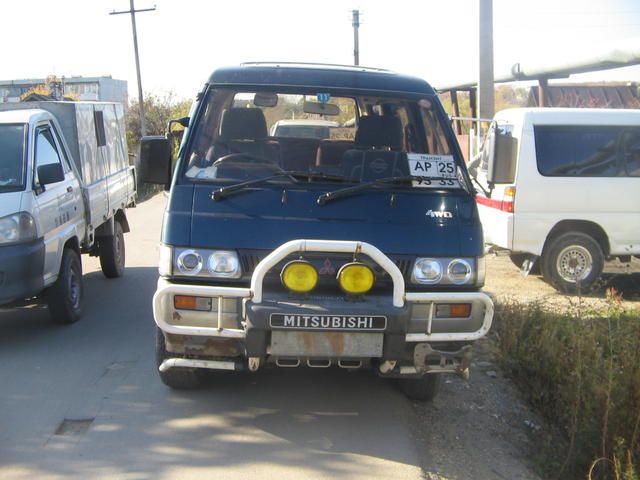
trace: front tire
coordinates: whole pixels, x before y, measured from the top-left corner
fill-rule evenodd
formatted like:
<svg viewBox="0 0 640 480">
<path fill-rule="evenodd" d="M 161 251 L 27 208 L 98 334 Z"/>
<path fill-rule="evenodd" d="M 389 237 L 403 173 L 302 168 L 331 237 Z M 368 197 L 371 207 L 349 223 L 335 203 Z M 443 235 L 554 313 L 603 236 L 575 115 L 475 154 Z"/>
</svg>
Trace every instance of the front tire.
<svg viewBox="0 0 640 480">
<path fill-rule="evenodd" d="M 402 379 L 398 379 L 398 384 L 401 391 L 411 400 L 424 401 L 432 401 L 439 391 L 441 382 L 441 374 L 433 373 L 435 374 L 427 374 L 420 378 Z"/>
<path fill-rule="evenodd" d="M 123 276 L 125 265 L 125 248 L 123 228 L 117 219 L 114 223 L 114 231 L 113 235 L 99 238 L 98 242 L 100 263 L 103 274 L 108 278 L 117 278 Z"/>
<path fill-rule="evenodd" d="M 189 368 L 175 367 L 167 370 L 163 372 L 158 370 L 161 381 L 167 386 L 173 389 L 179 390 L 194 389 L 201 387 L 204 382 L 204 373 L 198 369 Z M 158 328 L 156 328 L 156 341 L 155 346 L 156 362 L 156 366 L 159 367 L 165 359 L 172 358 L 171 354 L 167 352 L 165 340 L 163 332 Z"/>
<path fill-rule="evenodd" d="M 592 236 L 579 232 L 569 232 L 561 235 L 552 240 L 542 257 L 542 271 L 545 279 L 561 292 L 573 293 L 588 292 L 602 273 L 604 266 L 604 254 L 599 244 Z"/>
<path fill-rule="evenodd" d="M 64 248 L 59 274 L 57 280 L 47 291 L 47 301 L 50 313 L 54 322 L 61 324 L 69 324 L 74 323 L 80 319 L 82 313 L 83 305 L 82 267 L 79 254 L 74 250 L 70 248 Z"/>
</svg>

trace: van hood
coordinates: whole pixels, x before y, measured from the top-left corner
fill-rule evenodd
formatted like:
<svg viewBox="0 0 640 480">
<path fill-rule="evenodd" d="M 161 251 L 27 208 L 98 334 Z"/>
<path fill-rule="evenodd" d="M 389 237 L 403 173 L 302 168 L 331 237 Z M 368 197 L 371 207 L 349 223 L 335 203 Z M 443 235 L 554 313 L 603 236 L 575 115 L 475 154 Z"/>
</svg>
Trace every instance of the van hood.
<svg viewBox="0 0 640 480">
<path fill-rule="evenodd" d="M 21 211 L 21 205 L 23 192 L 0 192 L 0 218 L 16 213 Z"/>
<path fill-rule="evenodd" d="M 303 188 L 297 185 L 269 186 L 240 191 L 215 202 L 210 195 L 217 187 L 210 185 L 174 185 L 164 223 L 163 242 L 176 246 L 188 246 L 204 248 L 271 250 L 292 239 L 358 240 L 369 243 L 389 254 L 444 256 L 482 256 L 482 234 L 474 198 L 462 191 L 435 191 L 398 190 L 394 191 L 368 190 L 318 205 L 316 201 L 319 195 L 342 188 L 342 186 Z"/>
</svg>

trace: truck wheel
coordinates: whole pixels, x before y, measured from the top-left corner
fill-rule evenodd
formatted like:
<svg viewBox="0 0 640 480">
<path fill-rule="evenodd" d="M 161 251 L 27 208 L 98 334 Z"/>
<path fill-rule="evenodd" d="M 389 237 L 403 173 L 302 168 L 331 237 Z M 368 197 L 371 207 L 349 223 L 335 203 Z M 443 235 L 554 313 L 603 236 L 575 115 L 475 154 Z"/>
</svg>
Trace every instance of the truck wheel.
<svg viewBox="0 0 640 480">
<path fill-rule="evenodd" d="M 81 261 L 77 252 L 70 248 L 64 248 L 60 269 L 57 280 L 48 290 L 46 296 L 49 310 L 54 321 L 60 324 L 70 324 L 79 320 L 82 314 L 83 300 L 82 269 Z"/>
<path fill-rule="evenodd" d="M 421 378 L 399 379 L 398 382 L 400 389 L 409 399 L 420 401 L 432 401 L 437 394 L 440 388 L 441 378 L 441 374 L 426 374 Z"/>
<path fill-rule="evenodd" d="M 186 368 L 172 368 L 162 372 L 158 370 L 161 381 L 167 386 L 173 389 L 181 390 L 188 389 L 195 389 L 201 387 L 204 382 L 204 373 L 198 369 Z M 155 347 L 156 359 L 156 364 L 158 368 L 166 358 L 171 358 L 171 354 L 166 351 L 165 339 L 161 330 L 156 327 L 156 343 Z"/>
<path fill-rule="evenodd" d="M 125 246 L 123 230 L 120 222 L 114 220 L 114 234 L 109 236 L 99 238 L 98 242 L 100 263 L 103 274 L 108 278 L 117 278 L 123 276 L 125 265 Z"/>
<path fill-rule="evenodd" d="M 587 292 L 592 288 L 594 283 L 600 276 L 604 267 L 604 255 L 600 246 L 594 238 L 586 234 L 578 232 L 564 233 L 553 240 L 542 255 L 542 270 L 544 278 L 561 292 L 575 293 Z"/>
</svg>

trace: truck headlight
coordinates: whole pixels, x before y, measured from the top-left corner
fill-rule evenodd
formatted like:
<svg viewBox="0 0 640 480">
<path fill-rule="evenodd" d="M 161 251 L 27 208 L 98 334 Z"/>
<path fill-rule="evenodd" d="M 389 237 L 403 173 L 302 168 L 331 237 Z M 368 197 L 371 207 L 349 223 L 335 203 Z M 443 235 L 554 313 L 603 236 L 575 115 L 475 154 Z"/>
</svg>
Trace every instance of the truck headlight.
<svg viewBox="0 0 640 480">
<path fill-rule="evenodd" d="M 455 284 L 459 285 L 463 284 L 468 283 L 471 278 L 473 274 L 473 270 L 470 263 L 464 259 L 452 259 L 447 268 L 447 276 L 450 281 Z"/>
<path fill-rule="evenodd" d="M 239 260 L 236 252 L 230 251 L 214 251 L 209 257 L 207 261 L 208 272 L 213 276 L 222 277 L 237 278 L 240 271 L 239 264 Z"/>
<path fill-rule="evenodd" d="M 438 260 L 429 258 L 418 258 L 415 263 L 411 280 L 417 283 L 432 284 L 439 283 L 443 275 L 443 270 L 442 266 Z"/>
<path fill-rule="evenodd" d="M 411 281 L 416 284 L 433 285 L 467 285 L 482 286 L 484 282 L 484 257 L 477 258 L 417 258 L 414 265 L 411 277 Z"/>
<path fill-rule="evenodd" d="M 193 277 L 235 278 L 240 278 L 242 273 L 238 256 L 235 251 L 221 250 L 212 250 L 188 248 L 172 248 L 173 252 L 168 255 L 172 260 L 170 273 L 167 268 L 162 266 L 162 248 L 167 248 L 171 249 L 171 247 L 163 246 L 161 249 L 161 261 L 160 274 L 173 275 Z"/>
<path fill-rule="evenodd" d="M 0 244 L 20 243 L 37 239 L 37 231 L 35 222 L 32 216 L 26 212 L 22 212 L 15 214 L 0 218 Z"/>
</svg>

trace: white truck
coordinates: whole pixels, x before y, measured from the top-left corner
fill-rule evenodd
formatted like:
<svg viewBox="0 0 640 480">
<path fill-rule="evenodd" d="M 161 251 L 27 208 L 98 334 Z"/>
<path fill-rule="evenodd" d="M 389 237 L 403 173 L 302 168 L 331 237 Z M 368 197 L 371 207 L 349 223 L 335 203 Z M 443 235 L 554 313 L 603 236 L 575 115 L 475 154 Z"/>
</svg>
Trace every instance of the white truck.
<svg viewBox="0 0 640 480">
<path fill-rule="evenodd" d="M 135 205 L 136 187 L 134 167 L 129 166 L 123 110 L 120 104 L 96 102 L 43 102 L 0 104 L 0 306 L 10 307 L 18 302 L 45 299 L 54 322 L 66 324 L 76 322 L 82 314 L 83 300 L 81 253 L 99 256 L 102 270 L 106 277 L 113 278 L 123 275 L 125 260 L 124 233 L 129 231 L 125 209 Z"/>
<path fill-rule="evenodd" d="M 632 256 L 640 257 L 640 111 L 616 109 L 524 108 L 505 110 L 497 113 L 486 140 L 475 176 L 481 191 L 476 198 L 485 236 L 485 242 L 495 248 L 508 251 L 513 261 L 527 273 L 533 269 L 539 269 L 545 279 L 560 291 L 574 293 L 588 290 L 602 273 L 605 260 L 617 259 L 626 264 Z"/>
</svg>

